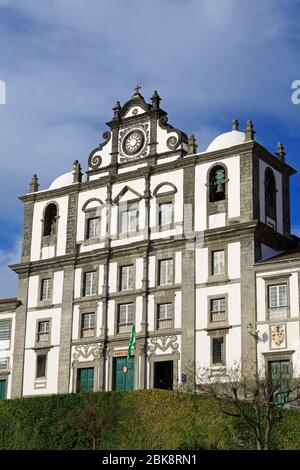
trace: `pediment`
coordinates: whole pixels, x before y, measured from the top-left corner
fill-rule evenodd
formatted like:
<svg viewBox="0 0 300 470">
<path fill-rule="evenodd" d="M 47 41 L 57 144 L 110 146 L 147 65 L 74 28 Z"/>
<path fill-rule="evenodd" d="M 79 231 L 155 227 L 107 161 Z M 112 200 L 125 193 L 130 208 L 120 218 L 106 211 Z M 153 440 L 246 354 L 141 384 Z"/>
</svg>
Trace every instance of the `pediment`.
<svg viewBox="0 0 300 470">
<path fill-rule="evenodd" d="M 118 204 L 129 201 L 138 200 L 142 199 L 143 196 L 139 193 L 133 189 L 128 186 L 125 186 L 116 197 L 113 201 L 113 203 Z"/>
</svg>

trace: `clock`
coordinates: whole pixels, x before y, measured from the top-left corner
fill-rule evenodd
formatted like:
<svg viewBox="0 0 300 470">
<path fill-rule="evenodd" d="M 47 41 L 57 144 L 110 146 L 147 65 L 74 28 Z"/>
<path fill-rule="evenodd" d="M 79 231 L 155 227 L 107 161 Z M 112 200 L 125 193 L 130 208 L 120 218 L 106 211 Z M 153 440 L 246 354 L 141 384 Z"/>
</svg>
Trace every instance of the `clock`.
<svg viewBox="0 0 300 470">
<path fill-rule="evenodd" d="M 134 156 L 140 152 L 143 149 L 145 141 L 145 137 L 143 132 L 137 129 L 134 129 L 126 135 L 123 141 L 123 146 L 122 144 L 124 154 L 128 155 L 129 156 Z"/>
</svg>

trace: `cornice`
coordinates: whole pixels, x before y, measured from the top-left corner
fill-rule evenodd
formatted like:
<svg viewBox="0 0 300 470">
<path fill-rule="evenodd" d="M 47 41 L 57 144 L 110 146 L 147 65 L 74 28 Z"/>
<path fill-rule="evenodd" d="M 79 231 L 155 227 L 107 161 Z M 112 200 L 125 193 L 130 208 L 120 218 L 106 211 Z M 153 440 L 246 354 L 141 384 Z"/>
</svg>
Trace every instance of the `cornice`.
<svg viewBox="0 0 300 470">
<path fill-rule="evenodd" d="M 270 152 L 267 149 L 257 142 L 254 142 L 254 150 L 255 152 L 258 156 L 260 158 L 277 170 L 281 172 L 290 176 L 298 172 L 296 170 L 285 162 L 281 161 L 280 159 Z"/>
<path fill-rule="evenodd" d="M 188 155 L 185 150 L 181 149 L 173 151 L 168 151 L 154 156 L 160 160 L 170 157 L 177 156 L 178 158 L 170 162 L 162 163 L 151 167 L 151 174 L 158 174 L 170 171 L 226 158 L 251 152 L 279 171 L 289 176 L 294 175 L 297 171 L 286 163 L 281 161 L 260 144 L 255 141 L 249 141 L 225 149 Z M 145 157 L 131 162 L 122 163 L 122 169 L 129 168 L 128 173 L 115 174 L 109 174 L 94 180 L 73 184 L 65 187 L 51 190 L 46 190 L 18 197 L 23 203 L 34 202 L 58 197 L 78 192 L 82 192 L 101 187 L 106 187 L 109 182 L 124 182 L 141 178 L 144 178 L 149 170 L 148 164 L 131 172 L 130 167 L 149 162 L 149 157 Z M 114 165 L 110 165 L 98 170 L 88 170 L 86 175 L 97 175 L 107 171 L 111 173 L 111 170 Z"/>
<path fill-rule="evenodd" d="M 18 300 L 14 300 L 12 301 L 4 302 L 0 304 L 0 313 L 7 312 L 11 313 L 12 311 L 13 313 L 20 304 L 20 301 Z"/>
</svg>

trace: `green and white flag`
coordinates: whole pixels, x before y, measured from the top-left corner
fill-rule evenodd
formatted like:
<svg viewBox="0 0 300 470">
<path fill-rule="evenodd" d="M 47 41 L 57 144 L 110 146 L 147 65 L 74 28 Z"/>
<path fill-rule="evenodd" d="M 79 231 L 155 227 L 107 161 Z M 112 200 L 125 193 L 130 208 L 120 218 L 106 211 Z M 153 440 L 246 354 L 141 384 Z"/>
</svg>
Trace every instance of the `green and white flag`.
<svg viewBox="0 0 300 470">
<path fill-rule="evenodd" d="M 133 324 L 132 327 L 131 337 L 129 343 L 127 358 L 127 361 L 130 358 L 132 350 L 133 349 L 135 348 L 136 338 L 135 324 Z"/>
</svg>

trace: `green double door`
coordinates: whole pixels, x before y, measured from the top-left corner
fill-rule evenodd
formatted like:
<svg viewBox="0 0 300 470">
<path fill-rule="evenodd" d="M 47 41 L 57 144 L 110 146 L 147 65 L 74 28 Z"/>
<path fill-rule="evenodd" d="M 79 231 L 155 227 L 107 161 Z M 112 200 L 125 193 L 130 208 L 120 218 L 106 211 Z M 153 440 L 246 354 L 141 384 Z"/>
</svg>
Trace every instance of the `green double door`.
<svg viewBox="0 0 300 470">
<path fill-rule="evenodd" d="M 83 369 L 78 369 L 77 374 L 77 392 L 92 392 L 94 389 L 94 368 L 81 368 Z"/>
<path fill-rule="evenodd" d="M 284 404 L 288 399 L 287 393 L 285 393 L 289 390 L 290 380 L 290 365 L 289 361 L 275 361 L 270 363 L 270 369 L 271 379 L 273 387 L 278 387 L 275 392 L 275 402 L 279 404 Z"/>
<path fill-rule="evenodd" d="M 113 386 L 114 390 L 119 391 L 134 390 L 134 357 L 130 357 L 127 362 L 127 357 L 122 357 L 120 358 L 114 358 L 114 377 Z"/>
<path fill-rule="evenodd" d="M 6 380 L 0 380 L 0 399 L 4 399 L 6 398 L 6 394 L 7 382 Z"/>
</svg>

